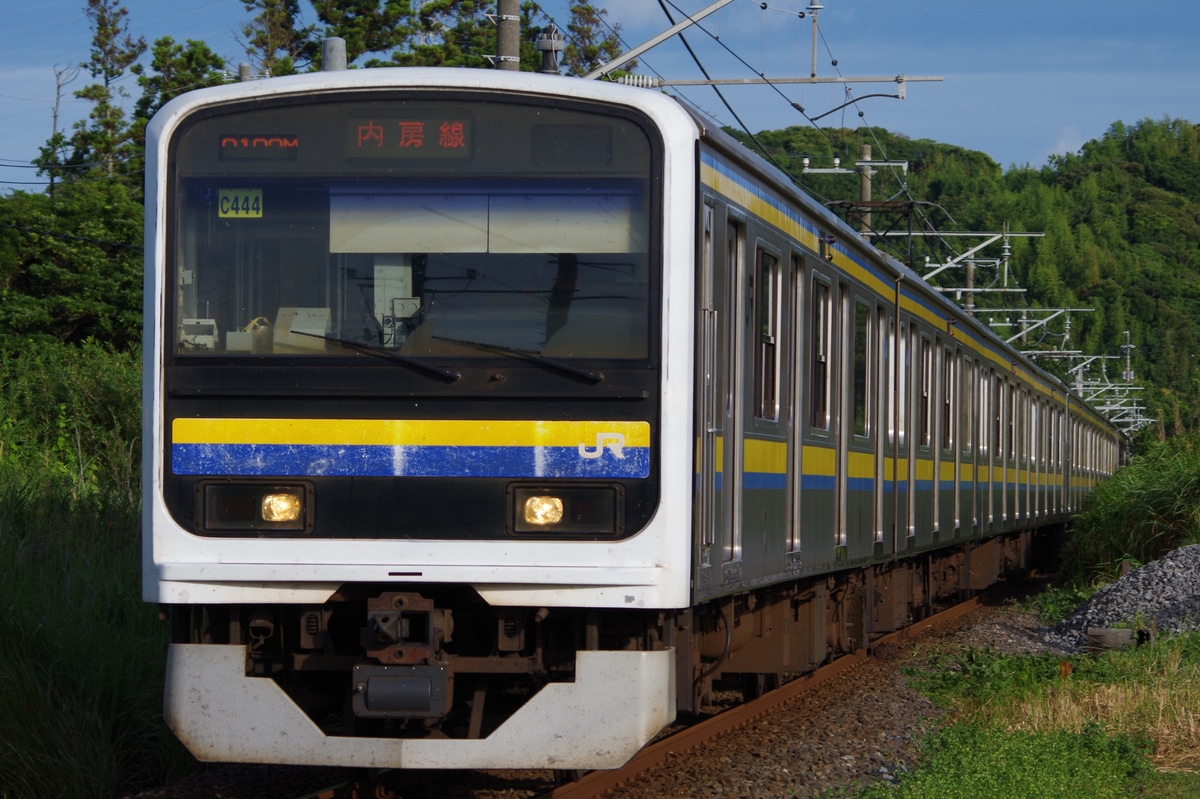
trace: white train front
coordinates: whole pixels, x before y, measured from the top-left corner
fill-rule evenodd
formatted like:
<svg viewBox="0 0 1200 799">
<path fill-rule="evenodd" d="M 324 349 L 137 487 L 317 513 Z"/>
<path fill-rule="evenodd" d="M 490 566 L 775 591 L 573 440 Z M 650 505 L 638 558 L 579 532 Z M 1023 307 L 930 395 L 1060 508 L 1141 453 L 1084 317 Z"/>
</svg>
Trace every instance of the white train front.
<svg viewBox="0 0 1200 799">
<path fill-rule="evenodd" d="M 610 768 L 621 764 L 679 712 L 697 709 L 716 678 L 740 675 L 751 693 L 783 672 L 804 671 L 1027 563 L 1032 532 L 1062 524 L 1083 493 L 1117 464 L 1116 433 L 1069 392 L 853 233 L 687 109 L 658 92 L 526 73 L 390 68 L 307 75 L 191 92 L 166 105 L 147 129 L 144 598 L 167 607 L 173 624 L 166 695 L 168 723 L 200 759 L 399 768 Z"/>
</svg>

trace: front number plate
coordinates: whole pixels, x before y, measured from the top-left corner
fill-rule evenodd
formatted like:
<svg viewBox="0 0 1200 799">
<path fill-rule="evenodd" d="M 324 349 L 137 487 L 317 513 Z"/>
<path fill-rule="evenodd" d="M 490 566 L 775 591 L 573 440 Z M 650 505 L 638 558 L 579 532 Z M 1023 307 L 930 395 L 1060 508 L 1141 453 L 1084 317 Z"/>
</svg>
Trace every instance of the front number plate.
<svg viewBox="0 0 1200 799">
<path fill-rule="evenodd" d="M 261 218 L 263 214 L 262 189 L 220 189 L 219 194 L 219 201 L 218 212 L 219 218 Z"/>
</svg>

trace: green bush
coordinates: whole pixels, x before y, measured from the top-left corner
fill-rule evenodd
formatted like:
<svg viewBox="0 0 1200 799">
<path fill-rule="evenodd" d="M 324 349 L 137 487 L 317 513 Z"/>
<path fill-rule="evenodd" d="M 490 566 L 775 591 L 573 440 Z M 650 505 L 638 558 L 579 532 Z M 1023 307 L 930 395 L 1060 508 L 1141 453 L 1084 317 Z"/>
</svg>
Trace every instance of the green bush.
<svg viewBox="0 0 1200 799">
<path fill-rule="evenodd" d="M 1095 593 L 1099 588 L 1079 583 L 1070 583 L 1063 585 L 1055 585 L 1025 600 L 1021 605 L 1039 617 L 1043 624 L 1048 626 L 1056 624 L 1064 619 Z"/>
<path fill-rule="evenodd" d="M 0 797 L 113 797 L 119 790 L 154 785 L 190 766 L 192 762 L 161 721 L 161 702 L 167 628 L 140 598 L 139 367 L 136 353 L 116 353 L 98 345 L 25 344 L 0 354 Z"/>
<path fill-rule="evenodd" d="M 112 493 L 135 502 L 139 494 L 140 440 L 140 352 L 118 351 L 91 340 L 79 346 L 66 346 L 51 341 L 0 341 L 0 467 L 52 479 L 76 498 Z"/>
<path fill-rule="evenodd" d="M 1076 517 L 1062 558 L 1066 577 L 1078 583 L 1108 582 L 1119 576 L 1123 562 L 1135 567 L 1147 563 L 1180 546 L 1200 541 L 1200 436 L 1173 438 L 1134 458 L 1088 496 L 1081 513 Z"/>
</svg>

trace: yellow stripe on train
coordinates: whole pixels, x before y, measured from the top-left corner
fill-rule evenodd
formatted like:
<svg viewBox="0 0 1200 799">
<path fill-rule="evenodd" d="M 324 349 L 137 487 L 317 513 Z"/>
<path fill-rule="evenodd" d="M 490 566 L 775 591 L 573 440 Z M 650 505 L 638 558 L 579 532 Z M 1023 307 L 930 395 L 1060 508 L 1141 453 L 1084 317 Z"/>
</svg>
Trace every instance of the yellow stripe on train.
<svg viewBox="0 0 1200 799">
<path fill-rule="evenodd" d="M 582 444 L 593 446 L 605 435 L 621 436 L 627 447 L 650 447 L 650 424 L 646 422 L 610 421 L 426 420 L 262 419 L 214 419 L 176 418 L 172 425 L 173 444 L 247 444 L 437 446 L 524 446 L 575 447 Z"/>
</svg>

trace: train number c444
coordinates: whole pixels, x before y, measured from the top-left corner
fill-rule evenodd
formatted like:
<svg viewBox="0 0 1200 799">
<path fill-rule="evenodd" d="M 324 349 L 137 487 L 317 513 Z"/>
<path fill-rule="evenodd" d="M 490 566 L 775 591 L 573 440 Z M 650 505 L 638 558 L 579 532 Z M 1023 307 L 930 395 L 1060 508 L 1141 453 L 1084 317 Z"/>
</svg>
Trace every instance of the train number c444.
<svg viewBox="0 0 1200 799">
<path fill-rule="evenodd" d="M 263 214 L 262 189 L 220 189 L 218 196 L 218 218 L 261 218 Z"/>
</svg>

